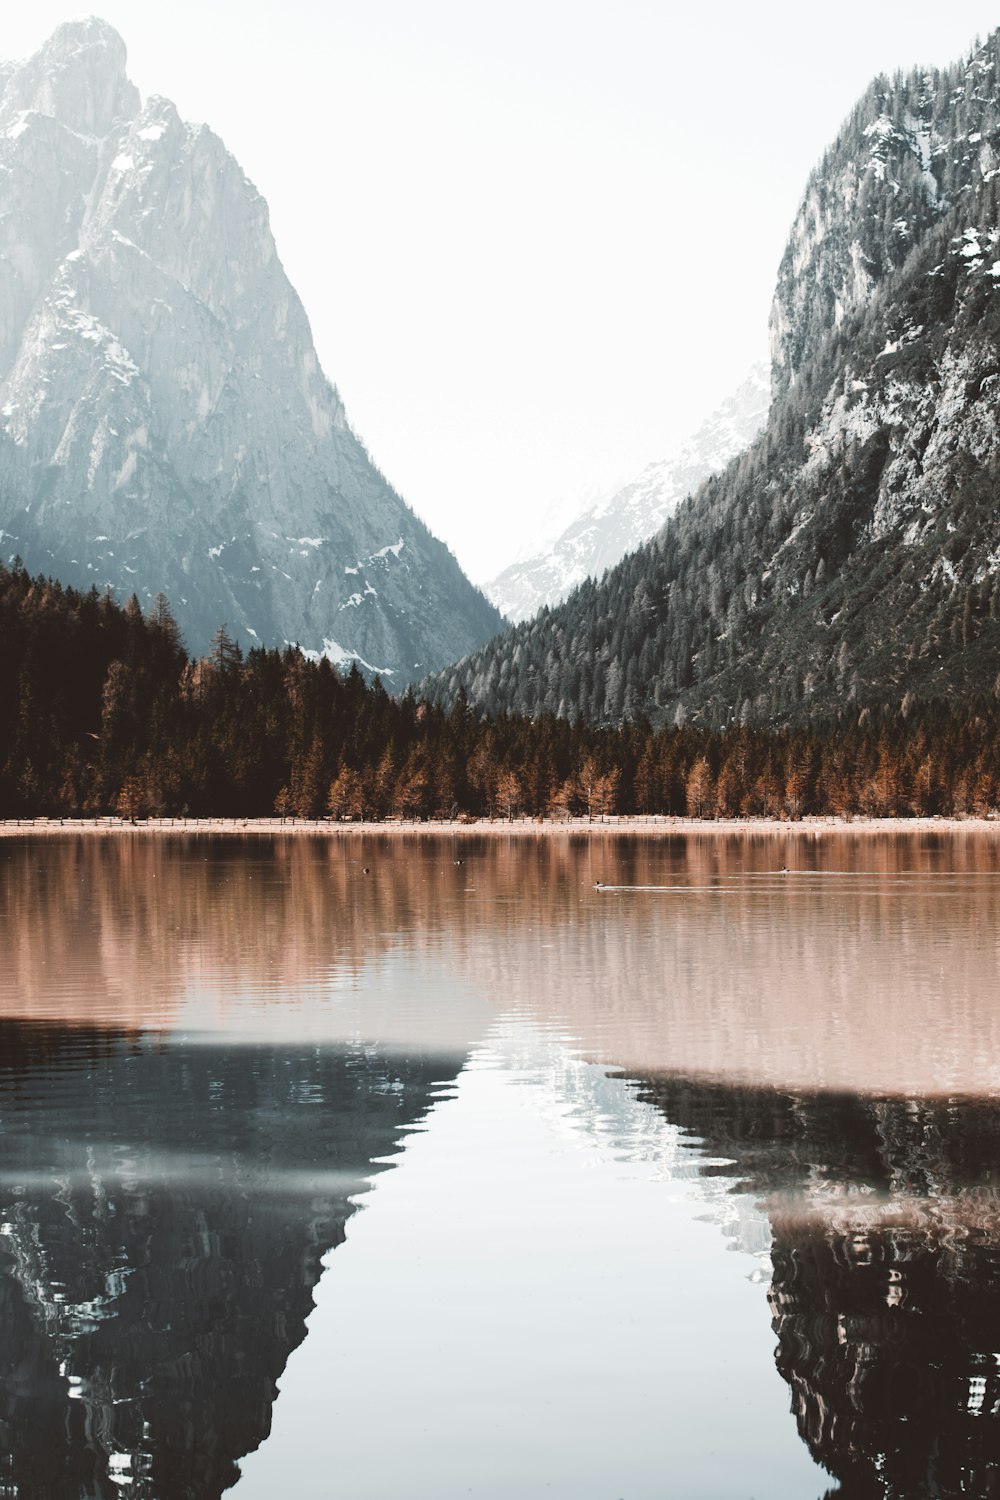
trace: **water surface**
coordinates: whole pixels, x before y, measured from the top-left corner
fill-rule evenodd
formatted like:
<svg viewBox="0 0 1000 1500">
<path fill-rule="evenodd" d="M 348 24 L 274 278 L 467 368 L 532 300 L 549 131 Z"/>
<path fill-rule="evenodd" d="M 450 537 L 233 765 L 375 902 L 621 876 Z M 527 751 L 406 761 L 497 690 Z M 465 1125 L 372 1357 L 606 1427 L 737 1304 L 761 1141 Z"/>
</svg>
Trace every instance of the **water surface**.
<svg viewBox="0 0 1000 1500">
<path fill-rule="evenodd" d="M 1000 1301 L 997 1294 L 1000 1048 L 997 989 L 1000 841 L 983 834 L 830 834 L 814 836 L 215 839 L 179 836 L 5 840 L 0 850 L 0 1488 L 31 1496 L 217 1496 L 234 1484 L 242 1495 L 655 1497 L 990 1496 L 1000 1493 Z"/>
</svg>

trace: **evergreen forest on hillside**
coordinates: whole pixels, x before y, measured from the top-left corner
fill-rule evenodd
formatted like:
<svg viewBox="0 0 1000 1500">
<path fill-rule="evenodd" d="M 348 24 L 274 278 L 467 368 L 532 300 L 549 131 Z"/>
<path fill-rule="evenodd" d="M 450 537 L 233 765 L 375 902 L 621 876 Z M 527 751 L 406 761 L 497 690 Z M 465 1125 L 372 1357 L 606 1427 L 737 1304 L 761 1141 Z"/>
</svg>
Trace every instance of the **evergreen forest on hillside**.
<svg viewBox="0 0 1000 1500">
<path fill-rule="evenodd" d="M 875 81 L 810 180 L 779 276 L 772 320 L 774 398 L 766 430 L 747 451 L 685 501 L 655 537 L 607 573 L 423 682 L 424 695 L 447 706 L 461 691 L 480 712 L 577 717 L 612 725 L 646 716 L 656 725 L 693 722 L 711 730 L 738 724 L 775 728 L 826 724 L 848 708 L 881 714 L 912 692 L 925 702 L 948 698 L 960 714 L 968 700 L 991 694 L 1000 674 L 1000 565 L 997 552 L 1000 482 L 997 400 L 1000 375 L 1000 33 L 968 60 L 943 72 Z"/>
<path fill-rule="evenodd" d="M 1000 517 L 1000 444 L 952 455 L 939 489 L 948 502 L 924 518 L 916 540 L 901 523 L 880 533 L 874 515 L 896 443 L 927 444 L 920 428 L 882 427 L 846 443 L 832 471 L 809 468 L 809 435 L 822 427 L 824 403 L 831 389 L 853 402 L 851 368 L 864 369 L 870 401 L 906 384 L 930 388 L 932 352 L 943 358 L 944 328 L 984 356 L 969 375 L 970 399 L 988 405 L 995 430 L 995 386 L 1000 377 L 1000 292 L 983 276 L 970 285 L 966 263 L 943 231 L 924 248 L 925 271 L 940 259 L 940 274 L 920 279 L 907 302 L 907 322 L 939 330 L 880 360 L 887 335 L 881 299 L 847 320 L 797 386 L 775 406 L 766 432 L 738 459 L 684 503 L 656 537 L 605 574 L 422 684 L 424 694 L 446 705 L 461 691 L 483 712 L 553 713 L 612 724 L 644 715 L 659 725 L 687 717 L 708 728 L 730 724 L 791 725 L 831 718 L 845 702 L 875 709 L 910 692 L 956 702 L 992 691 L 1000 670 L 1000 573 L 991 561 Z M 996 226 L 998 182 L 990 185 L 987 221 Z"/>
<path fill-rule="evenodd" d="M 655 729 L 643 718 L 608 728 L 556 716 L 477 715 L 462 696 L 448 709 L 406 695 L 396 700 L 353 668 L 345 677 L 326 660 L 310 661 L 297 649 L 242 651 L 222 629 L 208 658 L 189 660 L 164 598 L 145 616 L 134 598 L 121 607 L 107 594 L 79 592 L 16 567 L 0 569 L 0 816 L 270 816 L 342 819 L 607 816 L 614 814 L 669 814 L 703 818 L 748 816 L 993 814 L 1000 804 L 1000 706 L 991 695 L 961 706 L 905 700 L 893 710 L 849 712 L 827 724 L 778 733 L 738 725 L 723 733 L 686 726 Z"/>
</svg>

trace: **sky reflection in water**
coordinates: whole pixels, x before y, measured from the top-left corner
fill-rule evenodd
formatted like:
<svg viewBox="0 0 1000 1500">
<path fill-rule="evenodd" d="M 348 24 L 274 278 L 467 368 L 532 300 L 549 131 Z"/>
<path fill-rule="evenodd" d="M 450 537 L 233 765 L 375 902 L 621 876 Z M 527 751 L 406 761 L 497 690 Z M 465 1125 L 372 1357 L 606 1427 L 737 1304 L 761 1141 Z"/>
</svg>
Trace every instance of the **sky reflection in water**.
<svg viewBox="0 0 1000 1500">
<path fill-rule="evenodd" d="M 658 1496 L 994 1495 L 1000 1482 L 996 1189 L 1000 1064 L 996 988 L 1000 851 L 989 836 L 824 836 L 820 838 L 548 839 L 25 840 L 0 844 L 0 1323 L 2 1482 L 27 1495 L 215 1496 L 237 1481 L 241 1494 Z M 594 883 L 672 888 L 596 892 Z"/>
</svg>

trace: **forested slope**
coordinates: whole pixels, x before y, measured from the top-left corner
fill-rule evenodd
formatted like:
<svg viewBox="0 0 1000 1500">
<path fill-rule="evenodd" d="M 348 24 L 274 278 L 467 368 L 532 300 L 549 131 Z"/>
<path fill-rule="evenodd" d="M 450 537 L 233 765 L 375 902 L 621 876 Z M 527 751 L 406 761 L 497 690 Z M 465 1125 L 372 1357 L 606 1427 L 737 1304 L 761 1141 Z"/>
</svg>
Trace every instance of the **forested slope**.
<svg viewBox="0 0 1000 1500">
<path fill-rule="evenodd" d="M 998 225 L 1000 134 L 998 37 L 946 72 L 875 81 L 810 181 L 780 270 L 771 321 L 775 398 L 766 431 L 750 450 L 684 504 L 651 542 L 564 603 L 509 631 L 423 686 L 434 699 L 449 703 L 461 689 L 478 709 L 557 714 L 612 723 L 646 714 L 655 722 L 788 724 L 899 704 L 906 697 L 960 699 L 993 690 L 1000 667 L 1000 534 L 997 499 L 1000 470 L 1000 253 Z"/>
<path fill-rule="evenodd" d="M 460 697 L 448 710 L 366 683 L 355 667 L 345 677 L 326 660 L 310 661 L 297 649 L 242 651 L 221 631 L 209 656 L 193 662 L 183 652 L 168 605 L 161 597 L 145 617 L 134 597 L 124 607 L 93 589 L 86 594 L 0 566 L 0 817 L 97 815 L 328 816 L 337 820 L 471 816 L 601 816 L 620 813 L 740 816 L 994 814 L 1000 802 L 1000 705 L 993 697 L 952 708 L 938 702 L 855 716 L 846 724 L 778 733 L 741 726 L 719 733 L 692 727 L 655 729 L 645 720 L 604 728 L 551 715 L 480 717 Z"/>
</svg>

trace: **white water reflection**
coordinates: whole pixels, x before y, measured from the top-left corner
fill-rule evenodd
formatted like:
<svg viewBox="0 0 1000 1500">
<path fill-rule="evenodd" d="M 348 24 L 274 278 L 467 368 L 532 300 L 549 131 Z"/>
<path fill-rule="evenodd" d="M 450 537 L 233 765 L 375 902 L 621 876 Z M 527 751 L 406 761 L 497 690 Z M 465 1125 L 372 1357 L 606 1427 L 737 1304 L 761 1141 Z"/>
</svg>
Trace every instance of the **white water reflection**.
<svg viewBox="0 0 1000 1500">
<path fill-rule="evenodd" d="M 395 1170 L 378 1179 L 318 1286 L 307 1336 L 281 1378 L 271 1438 L 241 1465 L 240 1500 L 275 1496 L 293 1475 L 296 1496 L 350 1495 L 353 1500 L 448 1500 L 452 1497 L 564 1496 L 575 1500 L 674 1496 L 796 1500 L 825 1493 L 827 1482 L 792 1436 L 786 1386 L 760 1351 L 769 1316 L 762 1278 L 770 1238 L 766 1218 L 750 1198 L 731 1196 L 731 1181 L 703 1176 L 706 1160 L 627 1085 L 520 1022 L 505 1022 L 473 1054 L 451 1097 L 432 1107 L 423 1133 L 408 1140 Z"/>
</svg>

